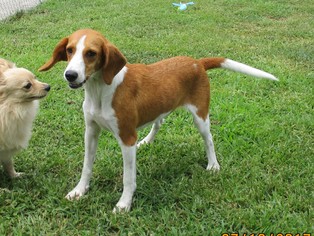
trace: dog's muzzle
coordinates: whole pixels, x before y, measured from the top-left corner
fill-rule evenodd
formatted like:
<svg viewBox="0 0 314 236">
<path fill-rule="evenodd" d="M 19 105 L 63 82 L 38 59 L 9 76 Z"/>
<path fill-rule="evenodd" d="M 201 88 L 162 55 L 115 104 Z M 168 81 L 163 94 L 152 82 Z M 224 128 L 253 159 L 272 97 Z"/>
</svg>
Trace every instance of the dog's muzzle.
<svg viewBox="0 0 314 236">
<path fill-rule="evenodd" d="M 66 79 L 69 83 L 70 88 L 75 89 L 81 87 L 86 81 L 85 79 L 84 81 L 80 83 L 76 83 L 75 81 L 76 81 L 78 77 L 78 73 L 77 72 L 72 70 L 69 70 L 65 72 L 65 77 Z"/>
</svg>

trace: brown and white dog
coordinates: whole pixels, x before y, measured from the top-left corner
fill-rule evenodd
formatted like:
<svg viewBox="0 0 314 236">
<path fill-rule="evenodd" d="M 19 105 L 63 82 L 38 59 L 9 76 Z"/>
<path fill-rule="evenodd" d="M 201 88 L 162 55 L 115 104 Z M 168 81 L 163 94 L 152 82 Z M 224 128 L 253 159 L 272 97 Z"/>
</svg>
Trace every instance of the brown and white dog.
<svg viewBox="0 0 314 236">
<path fill-rule="evenodd" d="M 16 172 L 13 163 L 13 157 L 16 152 L 26 147 L 31 136 L 32 125 L 36 115 L 39 105 L 38 100 L 46 96 L 51 87 L 48 84 L 42 83 L 36 79 L 34 74 L 23 68 L 17 68 L 15 64 L 0 58 L 0 162 L 4 167 L 5 170 L 11 178 L 20 176 L 20 173 Z"/>
<path fill-rule="evenodd" d="M 221 58 L 205 58 L 197 60 L 192 58 L 181 56 L 168 59 L 149 65 L 139 64 L 128 64 L 122 53 L 100 33 L 90 29 L 86 29 L 77 31 L 60 41 L 55 48 L 51 59 L 38 70 L 43 71 L 48 70 L 60 61 L 68 61 L 63 77 L 69 82 L 69 86 L 74 89 L 84 86 L 85 90 L 85 99 L 83 105 L 86 129 L 85 134 L 85 155 L 82 173 L 80 180 L 76 187 L 66 195 L 67 200 L 78 199 L 84 195 L 89 187 L 98 139 L 101 129 L 105 129 L 112 132 L 120 145 L 123 157 L 123 193 L 113 211 L 129 211 L 132 202 L 132 198 L 136 188 L 136 148 L 143 144 L 152 142 L 164 118 L 178 107 L 184 107 L 191 112 L 194 118 L 194 122 L 204 140 L 208 162 L 207 170 L 219 170 L 219 165 L 216 158 L 212 136 L 210 132 L 209 106 L 210 96 L 210 87 L 206 71 L 213 68 L 223 68 L 262 78 L 277 80 L 273 75 L 229 59 Z M 139 144 L 136 130 L 150 123 L 154 123 L 150 132 Z"/>
</svg>

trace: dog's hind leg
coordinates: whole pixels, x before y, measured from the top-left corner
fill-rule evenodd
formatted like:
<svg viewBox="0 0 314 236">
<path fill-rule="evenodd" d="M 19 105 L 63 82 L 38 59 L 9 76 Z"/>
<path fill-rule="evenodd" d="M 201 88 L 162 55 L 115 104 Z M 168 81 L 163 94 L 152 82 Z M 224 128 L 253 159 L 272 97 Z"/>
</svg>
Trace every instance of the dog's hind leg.
<svg viewBox="0 0 314 236">
<path fill-rule="evenodd" d="M 153 125 L 148 135 L 137 144 L 137 148 L 139 148 L 141 145 L 146 144 L 153 142 L 154 139 L 161 126 L 163 122 L 163 118 L 159 119 L 153 124 Z"/>
<path fill-rule="evenodd" d="M 187 105 L 186 108 L 193 114 L 194 122 L 194 123 L 201 135 L 204 141 L 206 150 L 206 153 L 208 160 L 207 170 L 213 170 L 217 171 L 221 168 L 217 160 L 214 148 L 213 138 L 211 133 L 210 130 L 210 120 L 208 114 L 205 120 L 199 116 L 198 116 L 196 107 L 192 105 Z"/>
<path fill-rule="evenodd" d="M 148 135 L 137 144 L 137 148 L 139 148 L 141 145 L 146 144 L 153 142 L 155 137 L 161 126 L 164 121 L 164 118 L 168 116 L 170 113 L 171 112 L 167 112 L 160 115 L 155 121 Z"/>
</svg>

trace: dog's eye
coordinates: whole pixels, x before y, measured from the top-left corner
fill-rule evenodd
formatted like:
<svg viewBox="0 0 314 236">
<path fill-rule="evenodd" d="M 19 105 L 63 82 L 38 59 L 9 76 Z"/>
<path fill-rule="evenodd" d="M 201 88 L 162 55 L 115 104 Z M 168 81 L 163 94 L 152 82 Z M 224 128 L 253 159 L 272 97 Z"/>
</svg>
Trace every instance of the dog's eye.
<svg viewBox="0 0 314 236">
<path fill-rule="evenodd" d="M 32 85 L 30 82 L 26 84 L 23 88 L 28 89 L 29 89 L 33 86 Z"/>
<path fill-rule="evenodd" d="M 86 55 L 88 58 L 92 58 L 96 56 L 96 52 L 90 50 L 88 51 L 87 51 Z"/>
<path fill-rule="evenodd" d="M 71 48 L 67 48 L 66 50 L 68 54 L 72 54 L 73 53 L 73 49 Z"/>
</svg>

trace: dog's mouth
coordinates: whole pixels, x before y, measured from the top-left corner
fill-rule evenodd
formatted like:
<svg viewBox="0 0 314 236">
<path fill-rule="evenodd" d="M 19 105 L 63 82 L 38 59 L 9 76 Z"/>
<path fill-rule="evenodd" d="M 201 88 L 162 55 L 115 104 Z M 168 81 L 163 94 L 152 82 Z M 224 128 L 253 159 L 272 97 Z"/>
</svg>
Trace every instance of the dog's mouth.
<svg viewBox="0 0 314 236">
<path fill-rule="evenodd" d="M 70 88 L 75 89 L 79 88 L 83 86 L 83 83 L 84 85 L 87 80 L 86 78 L 83 82 L 79 83 L 71 83 L 70 81 L 69 86 Z"/>
<path fill-rule="evenodd" d="M 28 98 L 31 100 L 38 100 L 43 98 L 46 97 L 46 93 L 45 95 L 38 96 L 34 96 Z"/>
</svg>

